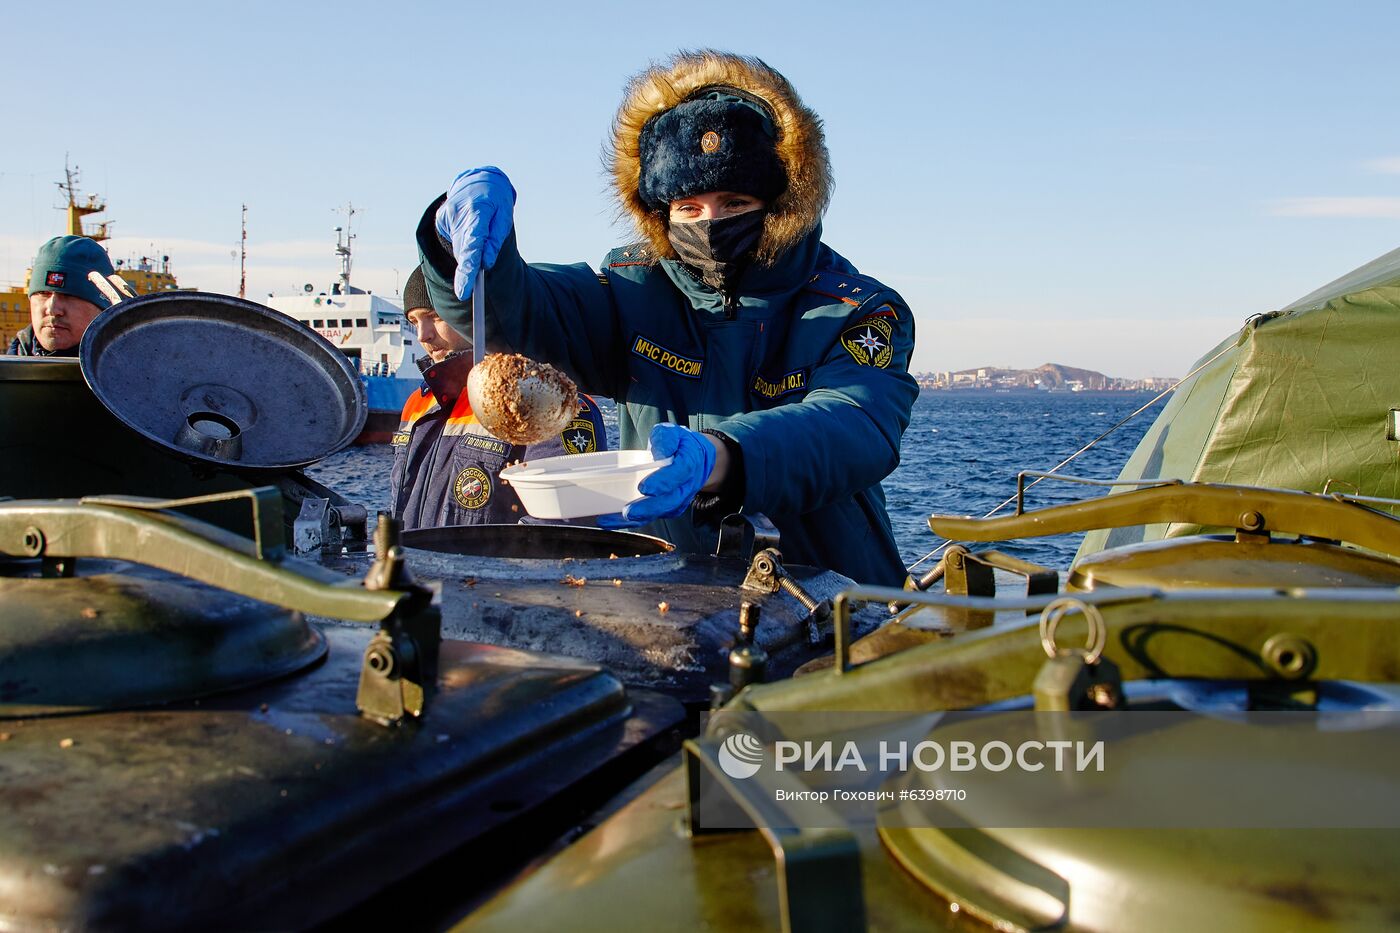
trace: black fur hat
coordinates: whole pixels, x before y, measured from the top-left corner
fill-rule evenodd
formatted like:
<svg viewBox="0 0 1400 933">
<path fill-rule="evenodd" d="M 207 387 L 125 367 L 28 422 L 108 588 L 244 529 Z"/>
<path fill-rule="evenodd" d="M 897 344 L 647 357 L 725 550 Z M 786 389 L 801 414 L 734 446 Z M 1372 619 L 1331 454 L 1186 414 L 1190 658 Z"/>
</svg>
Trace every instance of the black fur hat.
<svg viewBox="0 0 1400 933">
<path fill-rule="evenodd" d="M 641 188 L 644 167 L 640 139 L 650 123 L 672 109 L 720 90 L 755 104 L 773 121 L 773 148 L 782 169 L 783 186 L 781 194 L 769 201 L 764 211 L 764 231 L 752 257 L 759 265 L 769 265 L 804 239 L 819 223 L 832 194 L 833 180 L 820 117 L 804 104 L 786 78 L 759 59 L 716 50 L 681 51 L 666 61 L 655 63 L 629 80 L 622 101 L 613 119 L 611 138 L 604 151 L 605 164 L 622 213 L 632 221 L 639 236 L 659 258 L 676 258 L 670 235 L 668 213 L 643 199 Z"/>
<path fill-rule="evenodd" d="M 663 211 L 675 200 L 715 191 L 730 191 L 749 195 L 770 202 L 785 191 L 788 177 L 775 150 L 776 133 L 772 119 L 761 103 L 733 88 L 711 88 L 654 117 L 643 128 L 639 141 L 641 172 L 638 195 L 654 211 Z"/>
</svg>

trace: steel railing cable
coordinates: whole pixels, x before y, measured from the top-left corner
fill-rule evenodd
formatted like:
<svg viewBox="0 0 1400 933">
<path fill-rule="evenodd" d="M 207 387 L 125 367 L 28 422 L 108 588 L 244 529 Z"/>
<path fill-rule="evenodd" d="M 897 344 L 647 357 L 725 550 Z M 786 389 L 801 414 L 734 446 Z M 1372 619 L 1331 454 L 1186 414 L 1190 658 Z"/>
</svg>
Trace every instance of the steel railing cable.
<svg viewBox="0 0 1400 933">
<path fill-rule="evenodd" d="M 1057 472 L 1136 417 L 1150 408 L 1199 373 L 1226 353 L 1237 346 L 1237 342 L 1232 342 L 1198 366 L 1185 376 L 1054 466 L 1043 475 L 1026 485 L 1024 489 L 1029 489 Z M 912 574 L 918 567 L 939 554 L 954 542 L 946 540 L 907 568 L 908 572 Z M 985 514 L 982 518 L 989 518 L 1017 500 L 1018 496 L 1013 494 Z M 1260 316 L 1255 314 L 1250 320 Z M 929 583 L 936 582 L 936 578 Z"/>
</svg>

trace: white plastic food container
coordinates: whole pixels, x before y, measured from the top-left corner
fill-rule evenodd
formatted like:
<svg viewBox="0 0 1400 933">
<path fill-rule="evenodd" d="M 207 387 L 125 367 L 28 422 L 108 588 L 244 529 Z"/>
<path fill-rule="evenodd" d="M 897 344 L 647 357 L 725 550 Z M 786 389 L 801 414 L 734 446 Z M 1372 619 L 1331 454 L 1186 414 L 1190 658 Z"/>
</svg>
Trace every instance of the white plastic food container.
<svg viewBox="0 0 1400 933">
<path fill-rule="evenodd" d="M 502 470 L 500 476 L 515 490 L 527 512 L 533 517 L 541 519 L 572 519 L 620 512 L 625 505 L 641 496 L 638 486 L 642 479 L 671 462 L 671 457 L 655 461 L 648 450 L 621 450 L 569 455 L 534 460 Z"/>
</svg>

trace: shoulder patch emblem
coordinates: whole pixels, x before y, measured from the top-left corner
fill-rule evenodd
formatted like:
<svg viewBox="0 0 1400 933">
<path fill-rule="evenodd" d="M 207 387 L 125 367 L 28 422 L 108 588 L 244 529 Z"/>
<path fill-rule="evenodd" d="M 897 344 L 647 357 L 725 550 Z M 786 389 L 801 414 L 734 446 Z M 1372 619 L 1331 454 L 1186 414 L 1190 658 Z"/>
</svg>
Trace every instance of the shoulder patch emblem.
<svg viewBox="0 0 1400 933">
<path fill-rule="evenodd" d="M 567 454 L 579 454 L 597 451 L 596 435 L 594 425 L 588 418 L 578 418 L 570 422 L 562 433 L 561 438 Z"/>
<path fill-rule="evenodd" d="M 884 369 L 889 366 L 893 353 L 892 342 L 893 328 L 890 318 L 873 315 L 865 318 L 843 331 L 840 338 L 840 343 L 858 364 Z"/>
<path fill-rule="evenodd" d="M 66 280 L 66 273 L 59 271 L 47 271 L 45 282 L 48 287 L 63 288 Z"/>
<path fill-rule="evenodd" d="M 485 471 L 475 465 L 462 470 L 454 481 L 453 492 L 456 502 L 464 508 L 475 510 L 482 509 L 490 499 L 492 491 L 490 478 Z"/>
<path fill-rule="evenodd" d="M 703 360 L 689 359 L 666 349 L 638 334 L 631 346 L 631 353 L 688 379 L 700 379 L 703 367 Z"/>
</svg>

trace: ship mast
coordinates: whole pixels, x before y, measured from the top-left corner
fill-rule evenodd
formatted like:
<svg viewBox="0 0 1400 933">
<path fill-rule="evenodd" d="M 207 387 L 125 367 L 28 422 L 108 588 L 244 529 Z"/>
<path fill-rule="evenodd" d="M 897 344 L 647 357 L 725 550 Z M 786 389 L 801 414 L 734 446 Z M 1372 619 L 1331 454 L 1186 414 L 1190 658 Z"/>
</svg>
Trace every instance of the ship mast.
<svg viewBox="0 0 1400 933">
<path fill-rule="evenodd" d="M 246 259 L 247 229 L 246 225 L 247 207 L 244 203 L 242 209 L 240 259 L 240 277 L 238 298 L 246 298 Z"/>
<path fill-rule="evenodd" d="M 111 221 L 104 221 L 84 231 L 82 220 L 84 216 L 105 211 L 105 203 L 98 200 L 97 194 L 89 194 L 86 203 L 78 204 L 78 188 L 80 184 L 80 168 L 76 165 L 69 166 L 67 154 L 65 154 L 65 181 L 54 183 L 65 196 L 67 217 L 67 235 L 84 236 L 99 242 L 109 239 L 108 227 Z"/>
<path fill-rule="evenodd" d="M 334 229 L 337 235 L 336 255 L 341 259 L 341 272 L 339 278 L 341 293 L 348 294 L 350 290 L 350 277 L 352 262 L 352 250 L 351 241 L 356 237 L 351 231 L 351 227 L 356 210 L 351 202 L 347 202 L 347 207 L 336 211 L 346 213 L 346 219 L 344 227 L 338 226 Z"/>
</svg>

